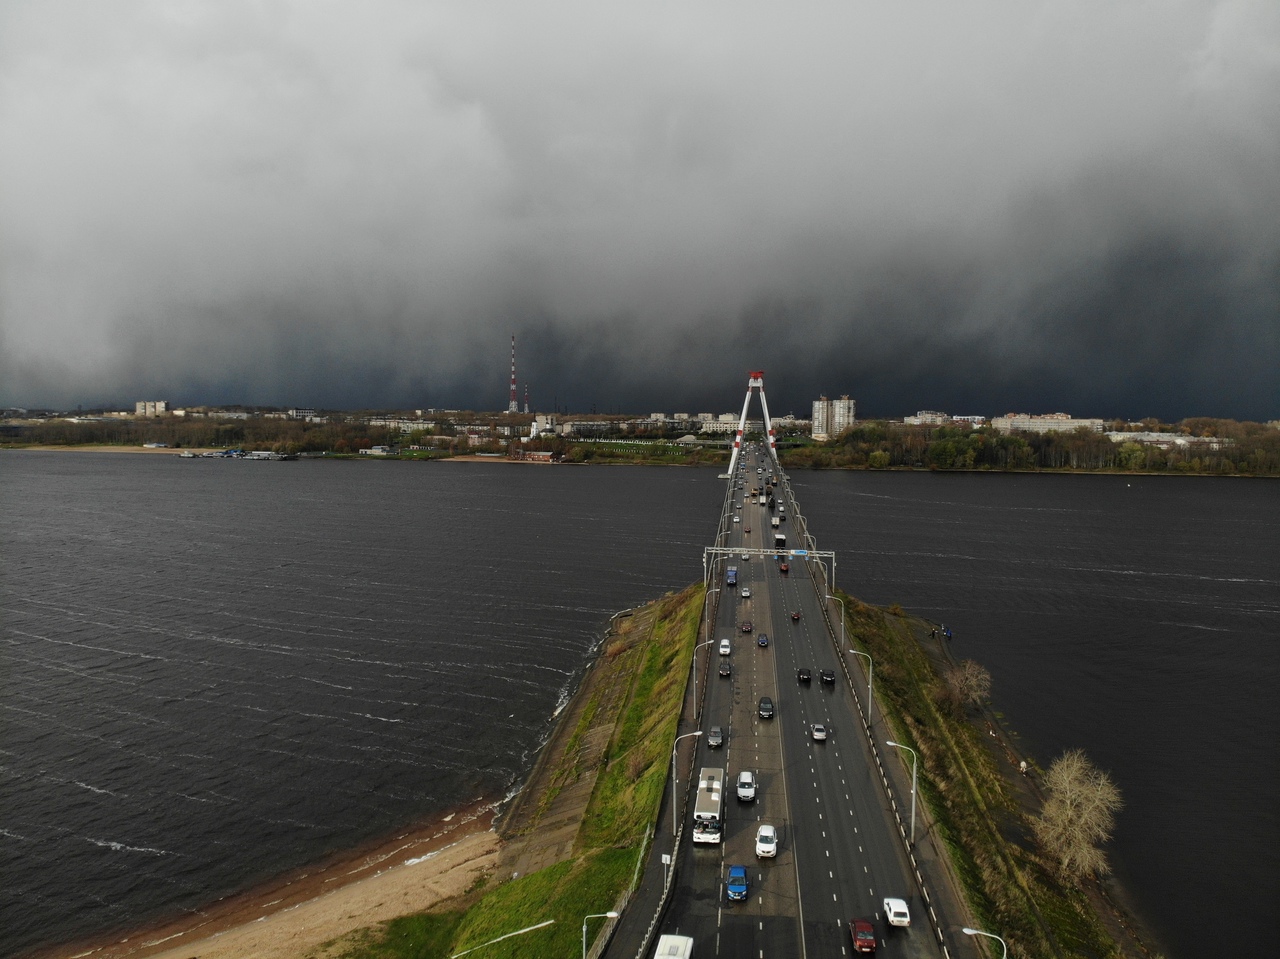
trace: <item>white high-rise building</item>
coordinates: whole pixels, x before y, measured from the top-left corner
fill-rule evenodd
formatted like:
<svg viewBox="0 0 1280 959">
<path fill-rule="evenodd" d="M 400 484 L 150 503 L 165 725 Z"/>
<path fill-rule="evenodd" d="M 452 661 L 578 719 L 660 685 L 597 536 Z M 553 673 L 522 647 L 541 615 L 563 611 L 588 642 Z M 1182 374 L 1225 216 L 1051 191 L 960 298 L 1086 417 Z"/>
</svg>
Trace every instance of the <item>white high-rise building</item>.
<svg viewBox="0 0 1280 959">
<path fill-rule="evenodd" d="M 811 434 L 812 438 L 819 441 L 825 441 L 836 437 L 856 424 L 856 401 L 845 395 L 836 400 L 832 400 L 823 395 L 813 403 Z"/>
</svg>

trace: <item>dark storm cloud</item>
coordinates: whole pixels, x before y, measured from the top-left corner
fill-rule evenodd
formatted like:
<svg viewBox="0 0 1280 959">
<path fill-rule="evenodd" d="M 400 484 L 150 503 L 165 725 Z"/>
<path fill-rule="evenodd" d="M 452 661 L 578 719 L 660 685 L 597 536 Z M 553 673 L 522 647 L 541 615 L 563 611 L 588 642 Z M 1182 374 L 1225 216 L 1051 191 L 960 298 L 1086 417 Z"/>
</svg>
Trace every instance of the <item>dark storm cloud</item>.
<svg viewBox="0 0 1280 959">
<path fill-rule="evenodd" d="M 717 411 L 737 408 L 748 369 L 765 369 L 773 411 L 805 413 L 818 392 L 853 395 L 864 412 L 1064 410 L 1082 415 L 1276 417 L 1280 342 L 1280 9 L 1272 2 L 719 5 L 235 2 L 8 2 L 0 19 L 0 404 L 68 405 L 164 396 L 175 402 L 252 402 L 350 407 L 505 407 L 509 335 L 519 335 L 520 377 L 537 408 Z"/>
</svg>

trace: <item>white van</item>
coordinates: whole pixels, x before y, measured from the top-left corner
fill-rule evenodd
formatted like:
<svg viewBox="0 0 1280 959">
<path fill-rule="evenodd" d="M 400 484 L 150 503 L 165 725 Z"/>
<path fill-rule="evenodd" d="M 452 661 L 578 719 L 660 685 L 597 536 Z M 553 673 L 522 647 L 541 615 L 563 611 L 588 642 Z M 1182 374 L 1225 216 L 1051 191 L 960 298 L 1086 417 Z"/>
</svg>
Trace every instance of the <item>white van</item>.
<svg viewBox="0 0 1280 959">
<path fill-rule="evenodd" d="M 657 948 L 653 955 L 657 959 L 692 959 L 694 940 L 689 937 L 674 935 L 662 935 L 659 939 Z"/>
</svg>

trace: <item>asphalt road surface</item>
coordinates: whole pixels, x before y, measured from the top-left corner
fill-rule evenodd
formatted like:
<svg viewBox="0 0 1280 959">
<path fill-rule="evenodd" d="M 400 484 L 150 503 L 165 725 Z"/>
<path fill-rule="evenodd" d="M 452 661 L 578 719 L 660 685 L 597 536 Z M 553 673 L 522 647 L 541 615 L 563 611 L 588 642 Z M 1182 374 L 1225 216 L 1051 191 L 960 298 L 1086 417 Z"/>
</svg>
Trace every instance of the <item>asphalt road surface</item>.
<svg viewBox="0 0 1280 959">
<path fill-rule="evenodd" d="M 740 489 L 734 489 L 727 536 L 720 543 L 735 548 L 735 556 L 718 564 L 715 584 L 721 588 L 712 637 L 717 642 L 701 651 L 700 680 L 708 683 L 695 767 L 725 768 L 724 837 L 721 844 L 693 844 L 688 827 L 679 856 L 680 878 L 659 932 L 692 936 L 697 957 L 852 956 L 849 920 L 868 918 L 876 928 L 880 957 L 942 956 L 917 892 L 898 830 L 869 750 L 853 696 L 826 628 L 820 593 L 804 562 L 791 561 L 791 572 L 782 574 L 773 553 L 772 512 L 746 495 L 773 472 L 764 453 L 744 454 Z M 731 864 L 746 865 L 751 887 L 746 902 L 728 902 L 724 884 Z M 911 928 L 889 928 L 881 904 L 885 896 L 905 899 L 913 915 Z M 760 860 L 755 854 L 756 829 L 763 822 L 777 827 L 779 838 L 777 858 Z M 755 802 L 738 802 L 733 785 L 743 769 L 755 771 L 759 784 Z M 778 486 L 778 501 L 788 517 L 779 526 L 794 547 L 795 505 Z M 731 639 L 731 677 L 718 676 L 720 638 Z M 723 748 L 707 747 L 705 731 L 717 724 L 728 731 Z M 776 708 L 773 719 L 760 719 L 757 708 L 761 696 L 770 696 Z M 725 586 L 726 566 L 738 567 L 738 587 Z M 813 739 L 813 724 L 827 727 L 826 741 Z M 797 680 L 800 667 L 812 671 L 809 684 Z M 835 683 L 822 682 L 820 670 L 833 670 Z M 761 631 L 770 637 L 767 648 L 757 645 Z M 751 620 L 753 632 L 742 632 L 741 623 Z M 742 586 L 750 587 L 751 598 L 740 598 Z"/>
</svg>

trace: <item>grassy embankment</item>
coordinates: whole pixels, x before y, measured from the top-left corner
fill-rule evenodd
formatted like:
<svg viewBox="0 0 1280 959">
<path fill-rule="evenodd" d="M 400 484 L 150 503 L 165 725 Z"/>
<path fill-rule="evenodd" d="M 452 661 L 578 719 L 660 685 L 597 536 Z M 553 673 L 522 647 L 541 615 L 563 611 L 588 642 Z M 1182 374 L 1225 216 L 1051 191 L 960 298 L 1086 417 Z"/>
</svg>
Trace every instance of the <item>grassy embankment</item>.
<svg viewBox="0 0 1280 959">
<path fill-rule="evenodd" d="M 1085 893 L 1058 883 L 1035 853 L 1026 806 L 1014 793 L 1004 767 L 992 753 L 979 716 L 959 714 L 951 705 L 945 680 L 924 647 L 931 625 L 903 614 L 897 606 L 884 611 L 841 593 L 848 614 L 847 627 L 856 647 L 873 656 L 876 699 L 888 715 L 894 739 L 915 749 L 919 756 L 919 794 L 935 823 L 935 834 L 946 847 L 980 928 L 998 930 L 1008 943 L 1010 954 L 1028 957 L 1121 955 Z"/>
<path fill-rule="evenodd" d="M 572 858 L 545 869 L 488 887 L 483 883 L 445 910 L 407 916 L 359 933 L 324 950 L 323 955 L 345 959 L 410 959 L 445 956 L 482 944 L 507 933 L 554 918 L 552 926 L 484 948 L 485 959 L 535 955 L 576 955 L 580 950 L 582 917 L 611 910 L 634 876 L 659 807 L 688 674 L 687 666 L 695 641 L 703 604 L 701 584 L 657 601 L 651 629 L 644 625 L 629 632 L 625 619 L 601 655 L 615 659 L 624 658 L 623 671 L 632 685 L 612 734 L 574 848 Z M 563 786 L 579 774 L 577 744 L 597 718 L 597 705 L 609 697 L 609 690 L 595 689 L 565 747 L 559 766 L 548 771 L 540 804 L 549 805 Z"/>
<path fill-rule="evenodd" d="M 610 744 L 578 837 L 573 858 L 519 879 L 475 890 L 451 908 L 405 917 L 360 933 L 324 954 L 343 959 L 403 959 L 449 955 L 552 917 L 556 925 L 485 949 L 486 956 L 567 955 L 580 948 L 581 916 L 609 909 L 634 876 L 644 837 L 656 816 L 687 673 L 683 667 L 691 650 L 701 611 L 702 588 L 693 587 L 661 601 L 651 641 L 620 636 L 604 654 L 631 657 L 632 690 Z M 1034 853 L 1026 812 L 988 746 L 982 724 L 949 708 L 943 676 L 921 642 L 931 628 L 923 621 L 867 605 L 842 593 L 848 614 L 847 627 L 856 645 L 874 656 L 877 701 L 886 710 L 897 741 L 910 745 L 920 756 L 920 794 L 980 927 L 1000 930 L 1015 953 L 1026 957 L 1109 956 L 1121 954 L 1083 893 L 1059 885 Z M 546 806 L 577 773 L 571 757 L 547 777 L 540 802 Z M 588 701 L 563 755 L 575 756 L 574 745 L 595 719 L 595 701 Z"/>
</svg>

